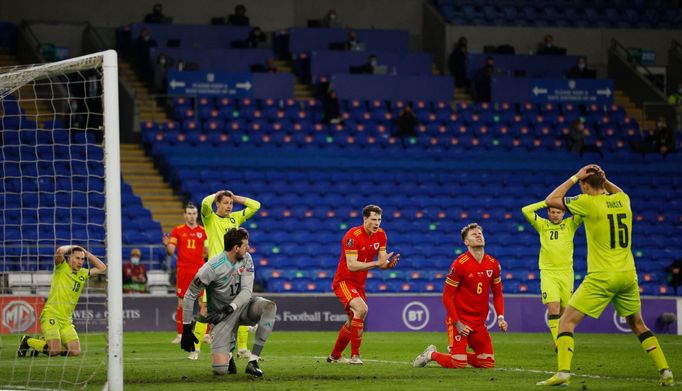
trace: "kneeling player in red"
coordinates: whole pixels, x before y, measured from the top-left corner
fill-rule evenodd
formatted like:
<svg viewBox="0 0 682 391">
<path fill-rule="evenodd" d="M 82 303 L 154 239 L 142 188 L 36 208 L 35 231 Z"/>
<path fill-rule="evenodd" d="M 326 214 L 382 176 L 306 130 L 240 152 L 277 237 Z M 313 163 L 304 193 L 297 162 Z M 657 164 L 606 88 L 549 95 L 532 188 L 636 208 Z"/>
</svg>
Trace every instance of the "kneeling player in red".
<svg viewBox="0 0 682 391">
<path fill-rule="evenodd" d="M 462 229 L 461 236 L 468 250 L 454 261 L 447 276 L 443 293 L 443 301 L 448 315 L 446 322 L 448 330 L 449 354 L 437 352 L 435 345 L 429 345 L 423 353 L 416 357 L 413 363 L 413 367 L 423 367 L 432 360 L 447 368 L 464 368 L 468 365 L 479 368 L 493 368 L 495 364 L 492 342 L 485 323 L 489 310 L 488 298 L 492 289 L 494 307 L 498 315 L 497 322 L 500 330 L 506 333 L 507 323 L 504 319 L 504 304 L 500 273 L 501 268 L 497 260 L 484 252 L 485 241 L 482 228 L 473 222 Z M 467 347 L 471 348 L 473 352 L 467 352 Z"/>
<path fill-rule="evenodd" d="M 359 353 L 364 327 L 364 320 L 368 311 L 366 301 L 365 284 L 367 276 L 367 271 L 374 268 L 387 269 L 393 268 L 399 259 L 400 254 L 386 253 L 386 243 L 387 239 L 385 231 L 380 228 L 382 209 L 375 205 L 368 205 L 363 210 L 363 225 L 351 228 L 345 235 L 342 241 L 342 251 L 336 273 L 331 287 L 343 305 L 345 310 L 348 315 L 348 319 L 341 329 L 332 352 L 326 360 L 331 363 L 340 362 L 342 353 L 350 342 L 351 348 L 351 357 L 348 363 L 359 365 L 363 364 Z"/>
</svg>

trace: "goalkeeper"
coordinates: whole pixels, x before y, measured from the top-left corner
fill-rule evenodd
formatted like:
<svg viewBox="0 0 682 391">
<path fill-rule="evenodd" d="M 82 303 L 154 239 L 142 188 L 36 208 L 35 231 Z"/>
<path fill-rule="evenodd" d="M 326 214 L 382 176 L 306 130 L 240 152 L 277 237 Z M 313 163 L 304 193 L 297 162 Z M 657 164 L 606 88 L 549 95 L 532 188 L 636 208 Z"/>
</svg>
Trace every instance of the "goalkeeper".
<svg viewBox="0 0 682 391">
<path fill-rule="evenodd" d="M 193 351 L 198 340 L 193 332 L 191 322 L 194 304 L 202 290 L 206 289 L 208 312 L 205 320 L 214 325 L 210 332 L 213 341 L 211 345 L 213 374 L 218 375 L 237 373 L 229 351 L 235 329 L 239 326 L 258 326 L 245 373 L 260 377 L 263 373 L 258 364 L 259 356 L 275 324 L 276 304 L 269 300 L 252 295 L 254 276 L 254 265 L 249 253 L 248 232 L 245 228 L 232 228 L 224 236 L 224 251 L 208 260 L 198 271 L 185 296 L 183 303 L 183 331 L 181 341 L 181 348 L 189 352 Z"/>
</svg>

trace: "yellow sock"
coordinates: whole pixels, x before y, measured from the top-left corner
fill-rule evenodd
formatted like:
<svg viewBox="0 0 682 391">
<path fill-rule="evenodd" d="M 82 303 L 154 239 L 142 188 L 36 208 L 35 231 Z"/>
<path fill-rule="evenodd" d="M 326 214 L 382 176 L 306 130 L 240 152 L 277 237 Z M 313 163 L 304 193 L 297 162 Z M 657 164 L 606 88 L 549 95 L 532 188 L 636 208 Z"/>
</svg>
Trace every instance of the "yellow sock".
<svg viewBox="0 0 682 391">
<path fill-rule="evenodd" d="M 201 322 L 198 319 L 195 324 L 194 330 L 194 334 L 198 341 L 195 345 L 195 350 L 200 351 L 201 344 L 204 338 L 207 328 L 207 323 Z"/>
<path fill-rule="evenodd" d="M 638 336 L 642 348 L 649 356 L 653 361 L 659 371 L 669 368 L 666 358 L 655 335 L 650 331 L 646 331 Z"/>
<path fill-rule="evenodd" d="M 574 340 L 573 333 L 567 332 L 563 332 L 558 335 L 557 339 L 558 361 L 558 371 L 566 372 L 570 372 L 571 367 L 571 363 L 574 351 Z"/>
<path fill-rule="evenodd" d="M 241 350 L 247 349 L 248 335 L 248 326 L 239 326 L 237 336 L 237 347 L 240 351 Z"/>
<path fill-rule="evenodd" d="M 42 339 L 36 338 L 30 338 L 27 340 L 27 344 L 32 348 L 39 352 L 43 352 L 44 349 L 46 345 L 46 341 Z"/>
<path fill-rule="evenodd" d="M 548 323 L 550 331 L 551 334 L 555 345 L 556 345 L 557 341 L 557 336 L 558 326 L 560 315 L 548 315 Z"/>
</svg>

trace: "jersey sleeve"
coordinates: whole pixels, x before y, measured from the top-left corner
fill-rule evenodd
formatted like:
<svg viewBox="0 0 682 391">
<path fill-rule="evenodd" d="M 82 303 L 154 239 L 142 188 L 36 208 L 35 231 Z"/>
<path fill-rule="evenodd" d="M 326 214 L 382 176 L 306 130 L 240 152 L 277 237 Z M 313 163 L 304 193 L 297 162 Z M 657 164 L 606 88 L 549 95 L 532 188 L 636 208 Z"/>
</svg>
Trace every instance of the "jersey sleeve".
<svg viewBox="0 0 682 391">
<path fill-rule="evenodd" d="M 169 244 L 177 245 L 179 240 L 179 234 L 178 229 L 176 226 L 171 232 L 169 240 Z"/>
<path fill-rule="evenodd" d="M 379 252 L 384 252 L 385 254 L 387 247 L 387 236 L 385 232 L 386 231 L 382 231 L 382 235 L 380 239 L 380 245 Z"/>
<path fill-rule="evenodd" d="M 234 218 L 238 226 L 250 218 L 260 209 L 261 205 L 258 201 L 245 197 L 244 203 L 245 207 L 243 210 L 231 213 L 229 217 Z"/>
<path fill-rule="evenodd" d="M 495 260 L 496 267 L 493 268 L 493 273 L 491 282 L 493 283 L 491 284 L 500 284 L 501 282 L 501 265 L 499 261 Z"/>
<path fill-rule="evenodd" d="M 564 197 L 563 201 L 566 208 L 569 212 L 575 216 L 584 216 L 588 215 L 591 207 L 591 200 L 589 195 L 585 194 L 581 194 L 576 196 L 570 197 Z"/>
<path fill-rule="evenodd" d="M 202 221 L 205 225 L 209 224 L 210 220 L 212 219 L 213 213 L 213 209 L 212 205 L 215 199 L 215 194 L 211 194 L 207 196 L 202 200 L 201 209 L 201 213 Z"/>
<path fill-rule="evenodd" d="M 570 223 L 572 229 L 574 234 L 583 222 L 583 217 L 581 216 L 576 215 L 571 218 Z"/>
<path fill-rule="evenodd" d="M 460 271 L 461 269 L 461 265 L 459 265 L 458 261 L 454 261 L 446 277 L 446 279 L 445 283 L 454 287 L 455 288 L 459 287 L 459 285 L 461 281 L 461 275 Z"/>
<path fill-rule="evenodd" d="M 541 201 L 531 204 L 527 205 L 522 208 L 522 212 L 524 216 L 528 221 L 535 229 L 539 231 L 540 224 L 544 219 L 537 215 L 536 211 L 543 208 L 547 206 L 545 201 Z"/>
<path fill-rule="evenodd" d="M 342 239 L 342 244 L 343 252 L 345 256 L 358 256 L 358 243 L 357 239 L 350 230 Z"/>
</svg>

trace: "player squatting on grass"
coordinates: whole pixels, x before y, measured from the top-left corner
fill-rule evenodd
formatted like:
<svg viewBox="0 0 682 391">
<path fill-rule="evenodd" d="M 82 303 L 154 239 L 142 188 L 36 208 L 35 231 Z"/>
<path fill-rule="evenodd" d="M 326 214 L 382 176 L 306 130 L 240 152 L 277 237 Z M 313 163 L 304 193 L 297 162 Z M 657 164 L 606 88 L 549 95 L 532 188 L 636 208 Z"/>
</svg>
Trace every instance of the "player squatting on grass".
<svg viewBox="0 0 682 391">
<path fill-rule="evenodd" d="M 202 290 L 206 290 L 208 313 L 205 319 L 213 325 L 210 332 L 213 340 L 211 345 L 213 373 L 217 375 L 234 374 L 236 369 L 230 350 L 233 335 L 239 325 L 250 326 L 258 325 L 253 346 L 245 372 L 255 376 L 262 376 L 263 372 L 258 365 L 259 356 L 275 324 L 276 304 L 270 300 L 253 296 L 254 268 L 253 262 L 249 252 L 248 231 L 243 228 L 233 229 L 224 234 L 224 251 L 211 258 L 200 268 L 192 282 L 183 302 L 183 331 L 181 341 L 181 348 L 189 352 L 193 351 L 198 340 L 193 332 L 191 322 L 194 304 Z"/>
</svg>

